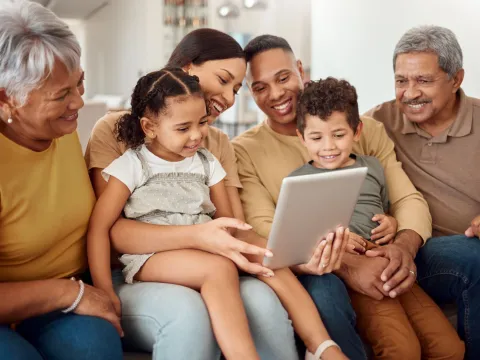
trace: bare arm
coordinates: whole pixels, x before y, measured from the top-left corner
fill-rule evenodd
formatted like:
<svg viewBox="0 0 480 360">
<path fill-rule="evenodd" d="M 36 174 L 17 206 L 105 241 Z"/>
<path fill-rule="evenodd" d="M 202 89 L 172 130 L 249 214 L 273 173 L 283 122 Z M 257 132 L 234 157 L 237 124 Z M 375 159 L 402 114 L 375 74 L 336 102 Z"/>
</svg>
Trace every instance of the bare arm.
<svg viewBox="0 0 480 360">
<path fill-rule="evenodd" d="M 188 226 L 175 226 L 171 225 L 165 226 L 149 224 L 120 217 L 109 232 L 113 246 L 118 252 L 131 254 L 159 252 L 180 249 L 198 249 L 224 256 L 232 260 L 243 270 L 252 274 L 264 272 L 264 268 L 254 264 L 250 264 L 241 253 L 257 254 L 262 256 L 269 251 L 262 248 L 247 244 L 231 236 L 225 229 L 232 228 L 246 230 L 252 228 L 243 221 L 230 218 L 220 218 L 204 224 Z M 101 169 L 92 169 L 90 175 L 93 186 L 98 197 L 105 188 L 105 182 L 101 174 Z"/>
<path fill-rule="evenodd" d="M 119 253 L 141 254 L 191 248 L 199 248 L 199 233 L 193 230 L 193 226 L 169 226 L 155 225 L 127 219 L 120 216 L 110 231 L 110 236 L 112 244 Z M 107 182 L 103 178 L 101 174 L 102 169 L 95 168 L 90 171 L 90 177 L 97 197 L 98 199 L 107 186 Z M 168 239 L 167 241 L 162 239 Z"/>
<path fill-rule="evenodd" d="M 87 249 L 89 266 L 94 285 L 110 294 L 114 292 L 111 279 L 110 258 L 110 246 L 109 231 L 120 215 L 130 195 L 130 192 L 126 185 L 116 178 L 111 176 L 107 185 L 95 206 L 90 220 L 87 238 Z"/>
<path fill-rule="evenodd" d="M 69 280 L 59 279 L 53 279 L 49 280 L 44 280 L 20 282 L 14 282 L 0 283 L 0 323 L 7 324 L 17 322 L 32 317 L 67 308 L 72 304 L 76 297 L 79 288 L 77 283 Z"/>
</svg>

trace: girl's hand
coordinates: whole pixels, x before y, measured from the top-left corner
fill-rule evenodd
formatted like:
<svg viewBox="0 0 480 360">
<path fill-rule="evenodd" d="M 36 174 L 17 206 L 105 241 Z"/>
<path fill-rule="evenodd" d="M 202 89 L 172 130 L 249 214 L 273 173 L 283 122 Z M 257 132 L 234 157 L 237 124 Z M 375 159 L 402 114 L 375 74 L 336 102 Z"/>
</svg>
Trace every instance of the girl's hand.
<svg viewBox="0 0 480 360">
<path fill-rule="evenodd" d="M 347 251 L 353 254 L 365 253 L 367 244 L 367 240 L 366 240 L 361 236 L 355 233 L 351 232 L 350 232 L 348 240 Z"/>
<path fill-rule="evenodd" d="M 297 268 L 299 272 L 317 275 L 323 275 L 339 269 L 342 261 L 343 256 L 347 247 L 350 232 L 348 228 L 338 227 L 335 233 L 331 232 L 321 239 L 316 248 L 313 255 L 308 263 L 300 265 Z"/>
<path fill-rule="evenodd" d="M 251 226 L 239 220 L 231 218 L 219 218 L 200 225 L 201 231 L 200 235 L 203 240 L 201 243 L 201 249 L 211 253 L 221 255 L 230 259 L 236 264 L 238 268 L 250 274 L 266 276 L 270 277 L 274 275 L 273 271 L 257 263 L 251 263 L 243 254 L 257 255 L 263 258 L 264 256 L 271 257 L 273 256 L 270 250 L 264 248 L 249 244 L 234 237 L 229 233 L 228 229 L 233 228 L 241 230 L 251 230 Z"/>
<path fill-rule="evenodd" d="M 468 237 L 475 237 L 475 236 L 480 238 L 480 215 L 478 216 L 472 220 L 470 227 L 465 231 L 465 235 Z"/>
<path fill-rule="evenodd" d="M 379 222 L 379 226 L 372 230 L 371 240 L 376 244 L 379 245 L 389 244 L 393 242 L 397 231 L 397 223 L 396 219 L 391 216 L 383 214 L 375 214 L 371 221 Z"/>
</svg>

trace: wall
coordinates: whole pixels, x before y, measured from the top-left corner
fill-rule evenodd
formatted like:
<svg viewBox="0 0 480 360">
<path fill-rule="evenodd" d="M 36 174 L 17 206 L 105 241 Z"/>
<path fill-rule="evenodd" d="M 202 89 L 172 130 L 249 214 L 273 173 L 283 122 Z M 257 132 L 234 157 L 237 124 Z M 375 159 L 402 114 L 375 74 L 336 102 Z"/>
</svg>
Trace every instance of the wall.
<svg viewBox="0 0 480 360">
<path fill-rule="evenodd" d="M 477 18 L 480 13 L 480 0 L 425 0 L 421 1 L 413 0 L 394 1 L 390 0 L 366 0 L 358 1 L 346 0 L 324 1 L 312 0 L 312 79 L 324 78 L 329 75 L 347 79 L 357 88 L 361 112 L 394 97 L 394 83 L 392 59 L 394 47 L 404 32 L 415 25 L 433 24 L 448 27 L 456 34 L 462 48 L 464 56 L 465 79 L 463 89 L 471 96 L 480 97 L 480 48 L 478 44 L 477 34 L 480 34 L 480 23 Z"/>
<path fill-rule="evenodd" d="M 85 63 L 86 73 L 86 96 L 90 97 L 95 94 L 108 94 L 129 96 L 139 77 L 143 74 L 162 65 L 156 61 L 160 56 L 162 45 L 161 27 L 162 19 L 162 2 L 155 0 L 114 0 L 89 19 L 84 21 L 85 37 L 84 45 L 86 57 Z"/>
<path fill-rule="evenodd" d="M 283 37 L 289 42 L 298 58 L 302 59 L 305 66 L 309 67 L 311 55 L 310 47 L 311 39 L 311 3 L 319 0 L 267 0 L 268 6 L 266 10 L 258 9 L 245 9 L 239 5 L 243 2 L 239 0 L 233 2 L 240 7 L 240 17 L 228 20 L 220 18 L 217 14 L 217 8 L 226 2 L 225 0 L 209 0 L 210 12 L 210 19 L 211 27 L 224 31 L 230 30 L 237 32 L 248 33 L 255 36 L 267 33 Z"/>
<path fill-rule="evenodd" d="M 139 76 L 149 71 L 159 68 L 165 64 L 165 49 L 169 46 L 165 43 L 163 23 L 163 0 L 111 0 L 109 4 L 89 19 L 84 22 L 84 44 L 86 79 L 86 96 L 91 97 L 96 94 L 115 94 L 127 97 L 129 96 Z M 285 37 L 291 44 L 298 57 L 302 59 L 307 67 L 310 65 L 310 0 L 268 0 L 269 5 L 266 10 L 246 10 L 242 8 L 240 17 L 229 22 L 217 16 L 217 8 L 226 0 L 209 0 L 209 26 L 223 31 L 231 30 L 238 33 L 248 33 L 254 36 L 265 33 L 275 34 Z M 240 5 L 240 0 L 233 1 Z"/>
</svg>

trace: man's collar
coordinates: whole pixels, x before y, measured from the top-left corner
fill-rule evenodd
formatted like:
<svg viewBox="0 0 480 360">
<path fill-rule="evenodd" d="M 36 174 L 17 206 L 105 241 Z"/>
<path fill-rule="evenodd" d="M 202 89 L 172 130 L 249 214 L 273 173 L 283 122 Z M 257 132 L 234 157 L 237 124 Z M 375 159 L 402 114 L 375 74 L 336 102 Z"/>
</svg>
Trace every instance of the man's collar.
<svg viewBox="0 0 480 360">
<path fill-rule="evenodd" d="M 470 134 L 472 130 L 473 116 L 473 103 L 471 99 L 465 95 L 464 91 L 460 88 L 458 91 L 459 101 L 459 105 L 456 118 L 446 134 L 446 136 L 457 137 L 462 137 Z M 421 136 L 429 138 L 432 137 L 415 123 L 408 120 L 404 114 L 402 114 L 403 123 L 402 134 L 411 134 L 416 133 Z"/>
</svg>

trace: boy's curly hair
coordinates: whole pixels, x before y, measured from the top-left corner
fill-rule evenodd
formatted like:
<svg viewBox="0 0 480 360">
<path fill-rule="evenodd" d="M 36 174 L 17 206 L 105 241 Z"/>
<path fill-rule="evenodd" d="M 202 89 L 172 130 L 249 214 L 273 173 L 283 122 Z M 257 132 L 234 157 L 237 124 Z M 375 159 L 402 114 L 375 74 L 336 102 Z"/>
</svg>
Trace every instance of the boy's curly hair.
<svg viewBox="0 0 480 360">
<path fill-rule="evenodd" d="M 297 108 L 297 128 L 303 137 L 306 125 L 305 121 L 306 115 L 317 116 L 324 120 L 328 119 L 334 111 L 342 112 L 347 115 L 347 122 L 355 133 L 360 122 L 361 122 L 359 114 L 356 89 L 350 83 L 345 80 L 341 80 L 331 77 L 315 81 L 311 81 L 305 85 L 305 89 L 298 99 Z"/>
</svg>

